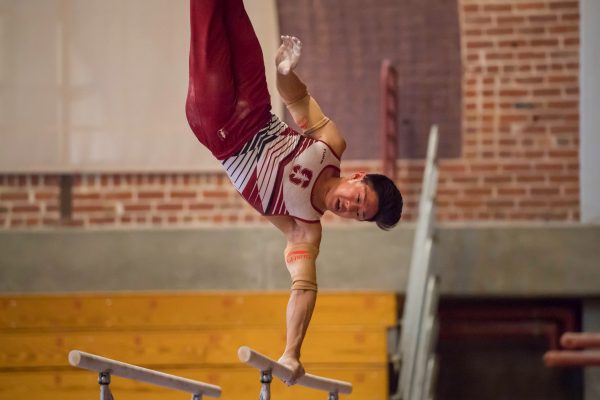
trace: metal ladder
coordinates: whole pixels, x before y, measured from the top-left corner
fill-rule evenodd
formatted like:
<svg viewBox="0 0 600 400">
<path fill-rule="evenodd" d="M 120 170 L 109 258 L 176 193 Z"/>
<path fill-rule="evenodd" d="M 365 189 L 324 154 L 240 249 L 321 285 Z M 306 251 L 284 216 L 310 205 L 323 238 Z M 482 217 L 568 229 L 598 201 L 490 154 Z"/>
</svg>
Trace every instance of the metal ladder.
<svg viewBox="0 0 600 400">
<path fill-rule="evenodd" d="M 397 390 L 391 397 L 391 400 L 418 400 L 433 399 L 435 381 L 437 373 L 437 363 L 434 351 L 437 339 L 438 326 L 436 317 L 439 293 L 439 278 L 432 269 L 431 264 L 435 230 L 435 200 L 439 173 L 437 164 L 438 128 L 434 124 L 430 131 L 422 190 L 419 205 L 419 215 L 414 240 L 400 335 L 395 352 L 392 356 L 392 361 L 399 372 Z"/>
</svg>

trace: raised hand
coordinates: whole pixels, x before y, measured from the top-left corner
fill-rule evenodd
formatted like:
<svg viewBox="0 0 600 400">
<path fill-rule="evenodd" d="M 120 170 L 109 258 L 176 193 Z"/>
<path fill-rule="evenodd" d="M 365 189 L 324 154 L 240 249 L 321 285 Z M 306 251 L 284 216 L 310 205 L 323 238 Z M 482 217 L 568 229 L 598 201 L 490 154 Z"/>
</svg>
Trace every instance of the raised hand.
<svg viewBox="0 0 600 400">
<path fill-rule="evenodd" d="M 276 63 L 278 72 L 283 75 L 287 75 L 292 70 L 296 67 L 300 58 L 302 46 L 302 42 L 297 38 L 293 36 L 281 36 L 282 43 L 276 54 Z"/>
</svg>

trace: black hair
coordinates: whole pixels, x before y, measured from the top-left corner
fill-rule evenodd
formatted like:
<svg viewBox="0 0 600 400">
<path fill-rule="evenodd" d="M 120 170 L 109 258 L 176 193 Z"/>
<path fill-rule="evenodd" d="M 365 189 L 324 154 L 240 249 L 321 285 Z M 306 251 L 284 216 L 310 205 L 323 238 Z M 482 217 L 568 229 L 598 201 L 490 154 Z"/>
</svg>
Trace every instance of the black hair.
<svg viewBox="0 0 600 400">
<path fill-rule="evenodd" d="M 403 201 L 401 193 L 393 181 L 385 175 L 377 174 L 366 174 L 362 181 L 371 186 L 378 196 L 378 212 L 368 221 L 374 221 L 381 230 L 389 230 L 397 224 L 401 216 L 403 205 Z"/>
</svg>

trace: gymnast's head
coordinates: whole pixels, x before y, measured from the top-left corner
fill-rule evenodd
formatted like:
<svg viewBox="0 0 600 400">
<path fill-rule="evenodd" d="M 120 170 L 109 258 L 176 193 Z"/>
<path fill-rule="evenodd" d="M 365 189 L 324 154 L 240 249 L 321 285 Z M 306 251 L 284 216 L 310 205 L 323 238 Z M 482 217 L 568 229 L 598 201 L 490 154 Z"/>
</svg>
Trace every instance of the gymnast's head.
<svg viewBox="0 0 600 400">
<path fill-rule="evenodd" d="M 357 172 L 347 177 L 343 178 L 326 194 L 325 203 L 328 210 L 341 217 L 363 221 L 375 222 L 380 229 L 389 230 L 395 226 L 400 219 L 403 206 L 403 200 L 400 192 L 392 180 L 381 174 L 367 174 L 363 172 Z"/>
</svg>

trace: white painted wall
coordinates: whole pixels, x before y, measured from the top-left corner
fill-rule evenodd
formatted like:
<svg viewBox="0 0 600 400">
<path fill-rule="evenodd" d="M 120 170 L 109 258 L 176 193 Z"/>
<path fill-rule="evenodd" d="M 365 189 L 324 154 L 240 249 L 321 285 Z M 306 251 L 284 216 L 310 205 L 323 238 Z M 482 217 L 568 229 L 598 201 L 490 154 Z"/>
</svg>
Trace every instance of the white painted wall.
<svg viewBox="0 0 600 400">
<path fill-rule="evenodd" d="M 0 172 L 35 172 L 180 171 L 221 170 L 221 166 L 197 140 L 188 126 L 184 108 L 187 91 L 189 39 L 189 0 L 0 0 Z M 276 0 L 246 0 L 245 4 L 262 46 L 275 112 L 281 115 L 282 109 L 276 89 L 274 59 L 279 37 Z"/>
<path fill-rule="evenodd" d="M 585 223 L 600 223 L 600 22 L 600 0 L 580 0 L 581 22 L 581 65 L 580 69 L 581 105 L 581 124 L 580 151 L 581 169 L 580 178 L 581 195 L 580 199 L 581 211 L 581 221 Z"/>
</svg>

